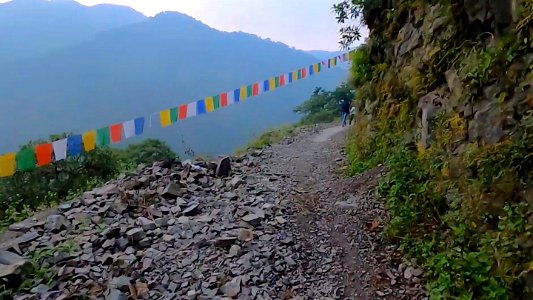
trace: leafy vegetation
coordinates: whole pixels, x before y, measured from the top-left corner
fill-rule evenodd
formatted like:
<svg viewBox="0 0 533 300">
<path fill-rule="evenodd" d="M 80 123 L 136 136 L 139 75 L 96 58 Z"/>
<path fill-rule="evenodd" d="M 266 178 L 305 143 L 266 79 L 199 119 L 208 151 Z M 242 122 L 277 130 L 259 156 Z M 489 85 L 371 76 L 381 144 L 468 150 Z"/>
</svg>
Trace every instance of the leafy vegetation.
<svg viewBox="0 0 533 300">
<path fill-rule="evenodd" d="M 267 147 L 271 145 L 279 142 L 285 138 L 291 135 L 297 127 L 297 125 L 287 125 L 279 128 L 270 130 L 263 133 L 256 139 L 251 142 L 244 148 L 236 151 L 237 154 L 242 154 L 248 151 L 253 150 L 259 150 Z"/>
<path fill-rule="evenodd" d="M 355 95 L 353 90 L 348 84 L 343 83 L 333 91 L 326 91 L 320 87 L 316 87 L 311 97 L 306 101 L 293 110 L 303 116 L 300 123 L 304 125 L 310 125 L 320 123 L 329 123 L 339 118 L 340 114 L 340 105 L 341 101 L 351 101 Z"/>
<path fill-rule="evenodd" d="M 533 277 L 533 217 L 533 145 L 531 91 L 533 76 L 531 60 L 533 17 L 533 4 L 529 1 L 518 1 L 512 11 L 506 7 L 506 1 L 492 1 L 490 6 L 476 7 L 474 1 L 368 1 L 344 1 L 339 19 L 350 22 L 353 17 L 362 18 L 372 31 L 367 43 L 353 55 L 352 82 L 358 91 L 355 103 L 358 110 L 357 121 L 347 145 L 352 173 L 358 173 L 382 163 L 387 164 L 389 172 L 379 185 L 379 194 L 385 199 L 391 214 L 386 230 L 387 236 L 400 244 L 405 253 L 423 264 L 431 299 L 521 299 L 531 292 L 529 283 Z M 352 39 L 341 36 L 344 43 L 350 43 Z M 429 133 L 425 140 L 422 133 L 425 127 Z M 484 15 L 475 12 L 483 9 L 489 9 Z M 425 105 L 433 109 L 429 116 Z M 507 12 L 510 17 L 501 19 Z"/>
<path fill-rule="evenodd" d="M 33 287 L 35 287 L 41 284 L 49 285 L 54 279 L 54 274 L 57 274 L 57 269 L 60 269 L 53 262 L 54 256 L 59 253 L 62 255 L 68 256 L 72 255 L 79 250 L 79 246 L 74 241 L 68 240 L 53 247 L 39 249 L 29 253 L 30 263 L 21 274 L 22 274 L 21 278 L 18 278 L 17 282 L 7 282 L 7 278 L 3 278 L 0 281 L 0 297 L 5 297 L 8 299 L 15 293 L 23 291 L 28 291 Z"/>
<path fill-rule="evenodd" d="M 0 227 L 4 227 L 28 217 L 36 210 L 54 205 L 70 199 L 113 178 L 121 172 L 135 167 L 142 163 L 147 164 L 168 158 L 175 158 L 176 156 L 165 143 L 157 140 L 146 140 L 138 144 L 131 145 L 124 149 L 99 148 L 78 157 L 72 157 L 49 166 L 26 172 L 18 172 L 12 177 L 0 179 Z M 65 135 L 51 136 L 51 141 L 65 136 Z M 34 142 L 22 147 L 38 144 Z"/>
</svg>

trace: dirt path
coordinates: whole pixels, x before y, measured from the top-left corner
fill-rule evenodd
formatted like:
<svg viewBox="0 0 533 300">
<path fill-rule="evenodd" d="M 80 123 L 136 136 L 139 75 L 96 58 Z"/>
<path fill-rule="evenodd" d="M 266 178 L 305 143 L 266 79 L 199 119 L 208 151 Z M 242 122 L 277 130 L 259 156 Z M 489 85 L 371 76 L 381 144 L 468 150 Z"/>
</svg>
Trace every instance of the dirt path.
<svg viewBox="0 0 533 300">
<path fill-rule="evenodd" d="M 386 247 L 381 235 L 382 225 L 387 217 L 382 203 L 375 198 L 375 188 L 384 170 L 381 166 L 352 179 L 344 175 L 346 166 L 344 150 L 345 138 L 349 128 L 338 126 L 306 129 L 296 137 L 274 146 L 268 150 L 262 163 L 269 172 L 289 174 L 292 180 L 289 201 L 297 206 L 299 213 L 296 217 L 300 236 L 304 240 L 306 255 L 311 263 L 307 270 L 310 276 L 323 280 L 310 284 L 309 299 L 328 297 L 348 299 L 423 299 L 422 291 L 419 285 L 403 278 L 404 265 L 398 269 L 402 257 L 394 245 Z M 328 277 L 320 276 L 326 267 Z"/>
</svg>

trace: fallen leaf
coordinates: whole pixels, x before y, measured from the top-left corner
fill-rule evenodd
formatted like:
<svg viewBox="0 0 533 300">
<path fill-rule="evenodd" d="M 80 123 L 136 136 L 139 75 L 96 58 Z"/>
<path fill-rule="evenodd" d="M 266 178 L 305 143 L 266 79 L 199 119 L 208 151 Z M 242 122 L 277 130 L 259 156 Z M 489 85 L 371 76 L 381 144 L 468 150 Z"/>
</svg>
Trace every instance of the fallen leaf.
<svg viewBox="0 0 533 300">
<path fill-rule="evenodd" d="M 368 227 L 369 231 L 373 232 L 373 231 L 377 230 L 379 226 L 379 222 L 376 220 L 374 220 L 368 224 Z"/>
<path fill-rule="evenodd" d="M 137 291 L 137 296 L 141 296 L 148 293 L 149 292 L 148 285 L 146 283 L 142 282 L 137 282 L 135 285 L 136 293 Z"/>
</svg>

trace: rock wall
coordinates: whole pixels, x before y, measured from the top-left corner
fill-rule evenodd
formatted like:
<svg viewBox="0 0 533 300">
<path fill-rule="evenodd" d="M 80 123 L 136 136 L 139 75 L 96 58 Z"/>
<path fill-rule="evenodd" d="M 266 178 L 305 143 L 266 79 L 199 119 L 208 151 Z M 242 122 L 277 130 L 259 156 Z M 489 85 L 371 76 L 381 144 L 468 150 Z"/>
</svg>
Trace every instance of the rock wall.
<svg viewBox="0 0 533 300">
<path fill-rule="evenodd" d="M 533 2 L 528 0 L 401 1 L 397 0 L 383 1 L 365 0 L 364 20 L 371 30 L 367 43 L 357 51 L 354 66 L 367 59 L 371 62 L 364 68 L 360 64 L 352 69 L 353 82 L 357 87 L 358 120 L 348 147 L 354 173 L 387 160 L 392 170 L 388 181 L 382 185 L 382 194 L 387 199 L 393 215 L 389 229 L 407 251 L 424 261 L 432 298 L 464 297 L 490 299 L 525 298 L 525 287 L 529 274 L 533 240 L 530 236 L 533 223 L 533 134 L 533 71 Z M 472 262 L 482 265 L 478 271 Z M 444 257 L 446 262 L 436 260 Z"/>
</svg>

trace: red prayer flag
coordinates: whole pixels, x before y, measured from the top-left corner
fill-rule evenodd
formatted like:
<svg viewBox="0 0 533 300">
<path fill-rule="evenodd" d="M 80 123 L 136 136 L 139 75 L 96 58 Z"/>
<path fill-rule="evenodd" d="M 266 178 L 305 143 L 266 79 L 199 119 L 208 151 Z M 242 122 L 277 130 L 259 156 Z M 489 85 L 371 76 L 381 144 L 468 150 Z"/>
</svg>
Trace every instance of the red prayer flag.
<svg viewBox="0 0 533 300">
<path fill-rule="evenodd" d="M 227 92 L 225 92 L 221 94 L 220 93 L 220 97 L 221 107 L 223 107 L 227 106 L 228 102 Z"/>
<path fill-rule="evenodd" d="M 306 68 L 302 68 L 302 78 L 305 78 L 306 77 L 307 69 Z"/>
<path fill-rule="evenodd" d="M 179 119 L 181 120 L 186 119 L 187 115 L 187 109 L 188 105 L 186 104 L 179 106 Z"/>
<path fill-rule="evenodd" d="M 117 143 L 121 141 L 122 139 L 122 123 L 117 123 L 119 124 L 111 125 L 110 128 L 110 134 L 111 142 L 113 143 Z"/>
<path fill-rule="evenodd" d="M 37 160 L 37 166 L 41 167 L 44 166 L 51 164 L 52 161 L 53 147 L 51 143 L 47 143 L 49 144 L 45 144 L 37 145 L 35 148 L 35 153 Z"/>
<path fill-rule="evenodd" d="M 259 93 L 259 85 L 258 83 L 254 83 L 253 85 L 253 89 L 252 94 L 253 96 L 257 96 Z"/>
<path fill-rule="evenodd" d="M 284 74 L 280 76 L 279 84 L 280 86 L 284 86 L 286 83 L 285 75 Z"/>
</svg>

